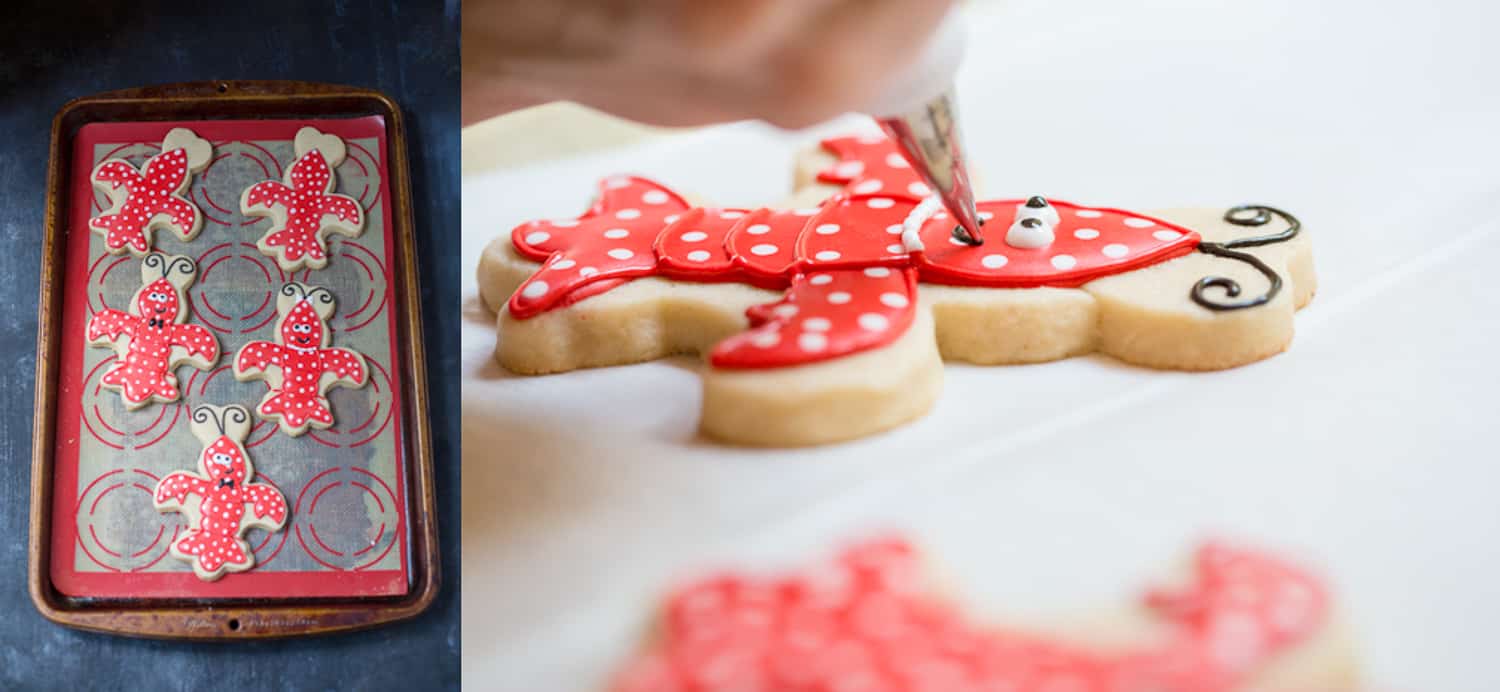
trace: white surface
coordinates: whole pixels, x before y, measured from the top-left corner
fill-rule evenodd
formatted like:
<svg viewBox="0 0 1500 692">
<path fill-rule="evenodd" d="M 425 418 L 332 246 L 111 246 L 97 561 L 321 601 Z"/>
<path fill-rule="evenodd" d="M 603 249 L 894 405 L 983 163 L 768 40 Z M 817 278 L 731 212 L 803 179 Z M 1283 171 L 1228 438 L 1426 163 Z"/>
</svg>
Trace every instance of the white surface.
<svg viewBox="0 0 1500 692">
<path fill-rule="evenodd" d="M 770 566 L 824 553 L 876 526 L 912 531 L 979 608 L 1029 615 L 1136 597 L 1142 580 L 1207 534 L 1237 536 L 1323 566 L 1359 637 L 1372 687 L 1396 690 L 1492 690 L 1500 687 L 1492 650 L 1500 609 L 1500 457 L 1492 438 L 1500 422 L 1500 285 L 1493 264 L 1500 251 L 1500 50 L 1493 35 L 1500 12 L 1488 3 L 1032 1 L 974 12 L 969 61 L 958 80 L 967 134 L 990 195 L 1039 193 L 1088 204 L 1140 208 L 1264 200 L 1300 214 L 1313 239 L 1321 286 L 1288 353 L 1243 369 L 1204 375 L 1147 371 L 1097 357 L 1026 367 L 949 366 L 941 403 L 921 422 L 858 443 L 789 452 L 754 452 L 717 447 L 694 437 L 700 388 L 691 359 L 532 378 L 509 377 L 489 359 L 493 327 L 475 299 L 472 271 L 483 243 L 520 221 L 581 211 L 597 176 L 635 170 L 725 205 L 771 203 L 785 190 L 793 150 L 815 139 L 738 124 L 602 155 L 464 181 L 464 679 L 473 689 L 564 690 L 594 688 L 635 647 L 667 585 L 720 564 Z"/>
</svg>

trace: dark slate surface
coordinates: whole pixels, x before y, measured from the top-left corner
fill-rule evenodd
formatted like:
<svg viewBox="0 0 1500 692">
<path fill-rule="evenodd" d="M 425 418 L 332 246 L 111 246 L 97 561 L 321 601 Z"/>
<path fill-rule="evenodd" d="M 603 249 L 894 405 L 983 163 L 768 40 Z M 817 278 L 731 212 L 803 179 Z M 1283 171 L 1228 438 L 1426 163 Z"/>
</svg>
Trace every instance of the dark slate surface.
<svg viewBox="0 0 1500 692">
<path fill-rule="evenodd" d="M 159 0 L 23 1 L 8 5 L 0 26 L 0 243 L 0 278 L 6 292 L 0 302 L 0 536 L 0 636 L 0 689 L 308 689 L 456 689 L 459 676 L 459 474 L 457 397 L 457 268 L 459 251 L 458 0 L 271 0 L 177 3 Z M 50 119 L 69 98 L 109 90 L 176 81 L 234 79 L 306 79 L 381 89 L 403 106 L 408 119 L 435 437 L 444 581 L 436 606 L 415 621 L 350 635 L 228 645 L 164 643 L 82 633 L 49 624 L 31 606 L 25 584 L 37 298 Z"/>
</svg>

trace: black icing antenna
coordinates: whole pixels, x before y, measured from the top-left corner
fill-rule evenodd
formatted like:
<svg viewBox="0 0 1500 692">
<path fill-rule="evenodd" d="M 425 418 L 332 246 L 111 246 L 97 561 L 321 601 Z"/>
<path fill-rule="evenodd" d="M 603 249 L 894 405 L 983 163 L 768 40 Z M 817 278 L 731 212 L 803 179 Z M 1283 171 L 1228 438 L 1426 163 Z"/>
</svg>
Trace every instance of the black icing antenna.
<svg viewBox="0 0 1500 692">
<path fill-rule="evenodd" d="M 145 266 L 157 270 L 162 278 L 166 278 L 176 269 L 185 276 L 190 276 L 196 273 L 196 264 L 192 259 L 185 256 L 173 256 L 169 262 L 162 253 L 150 253 L 142 260 Z"/>
<path fill-rule="evenodd" d="M 328 289 L 321 287 L 309 287 L 296 283 L 286 283 L 281 289 L 281 294 L 290 297 L 297 297 L 310 302 L 315 298 L 322 303 L 329 304 L 334 303 L 334 296 Z"/>
<path fill-rule="evenodd" d="M 217 414 L 212 407 L 205 405 L 192 410 L 192 420 L 197 423 L 213 422 L 221 435 L 227 435 L 227 424 L 231 422 L 239 424 L 248 422 L 248 414 L 242 406 L 229 406 L 222 409 L 222 414 Z"/>
<path fill-rule="evenodd" d="M 1231 224 L 1250 227 L 1267 225 L 1276 215 L 1288 222 L 1288 228 L 1273 234 L 1243 238 L 1222 242 L 1200 242 L 1197 251 L 1247 263 L 1268 279 L 1269 286 L 1265 293 L 1240 301 L 1222 301 L 1209 295 L 1208 288 L 1220 288 L 1226 298 L 1237 298 L 1242 291 L 1240 284 L 1232 278 L 1221 276 L 1206 276 L 1197 281 L 1191 289 L 1190 296 L 1194 302 L 1210 310 L 1225 311 L 1256 307 L 1272 301 L 1283 287 L 1283 280 L 1275 271 L 1256 256 L 1246 252 L 1240 252 L 1239 248 L 1255 247 L 1289 241 L 1300 232 L 1301 222 L 1289 213 L 1273 207 L 1252 204 L 1233 207 L 1224 214 L 1224 220 Z"/>
</svg>

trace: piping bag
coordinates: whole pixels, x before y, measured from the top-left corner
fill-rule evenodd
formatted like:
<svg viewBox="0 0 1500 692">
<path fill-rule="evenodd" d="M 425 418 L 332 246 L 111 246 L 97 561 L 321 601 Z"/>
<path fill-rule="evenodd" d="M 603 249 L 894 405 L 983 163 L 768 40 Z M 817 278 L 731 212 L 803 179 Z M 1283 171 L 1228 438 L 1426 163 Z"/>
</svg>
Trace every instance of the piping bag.
<svg viewBox="0 0 1500 692">
<path fill-rule="evenodd" d="M 957 224 L 953 232 L 955 238 L 967 244 L 978 245 L 983 243 L 970 179 L 968 175 L 957 115 L 953 81 L 964 51 L 965 33 L 959 10 L 955 9 L 946 16 L 913 63 L 897 74 L 885 92 L 867 110 L 897 145 L 913 168 L 941 199 L 945 208 Z"/>
</svg>

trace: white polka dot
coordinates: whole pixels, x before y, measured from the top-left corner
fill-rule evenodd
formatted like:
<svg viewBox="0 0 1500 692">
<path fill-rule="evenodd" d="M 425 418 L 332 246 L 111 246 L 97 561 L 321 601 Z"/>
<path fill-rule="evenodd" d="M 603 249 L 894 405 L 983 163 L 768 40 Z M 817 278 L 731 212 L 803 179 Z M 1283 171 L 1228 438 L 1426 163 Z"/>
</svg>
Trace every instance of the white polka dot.
<svg viewBox="0 0 1500 692">
<path fill-rule="evenodd" d="M 828 223 L 826 224 L 821 224 L 815 228 L 815 232 L 821 235 L 830 235 L 838 233 L 841 228 L 839 224 Z"/>
<path fill-rule="evenodd" d="M 813 332 L 801 334 L 798 340 L 798 347 L 805 351 L 814 352 L 825 350 L 827 344 L 827 339 L 824 334 Z"/>
<path fill-rule="evenodd" d="M 751 250 L 752 254 L 759 256 L 765 256 L 774 254 L 778 252 L 778 246 L 771 244 L 759 244 L 752 247 Z"/>
<path fill-rule="evenodd" d="M 809 283 L 812 285 L 825 285 L 830 283 L 834 280 L 831 275 L 823 274 L 818 274 L 810 276 Z"/>
<path fill-rule="evenodd" d="M 900 235 L 904 230 L 903 224 L 892 224 L 886 228 L 886 232 L 893 235 Z"/>
<path fill-rule="evenodd" d="M 838 251 L 830 250 L 823 250 L 825 251 L 820 251 L 815 254 L 815 259 L 821 261 L 831 261 L 839 259 L 841 255 Z"/>
<path fill-rule="evenodd" d="M 789 304 L 780 304 L 771 309 L 773 314 L 784 318 L 788 318 L 797 314 L 799 308 L 795 305 Z"/>
<path fill-rule="evenodd" d="M 852 296 L 850 293 L 842 291 L 837 291 L 830 293 L 827 297 L 828 301 L 833 304 L 844 304 L 848 303 L 852 300 Z"/>
<path fill-rule="evenodd" d="M 526 235 L 524 239 L 527 244 L 532 245 L 538 245 L 547 241 L 551 237 L 549 233 L 540 231 L 536 231 Z"/>
<path fill-rule="evenodd" d="M 613 177 L 606 180 L 605 184 L 606 188 L 613 189 L 618 189 L 628 187 L 631 183 L 630 179 L 623 177 Z"/>
<path fill-rule="evenodd" d="M 810 216 L 816 214 L 818 210 L 815 208 L 801 208 L 792 211 L 793 214 L 797 216 Z"/>
<path fill-rule="evenodd" d="M 1167 242 L 1174 241 L 1183 235 L 1179 232 L 1165 229 L 1153 232 L 1153 237 L 1161 241 Z"/>
<path fill-rule="evenodd" d="M 1129 250 L 1126 245 L 1117 243 L 1113 243 L 1103 246 L 1101 252 L 1106 256 L 1112 258 L 1118 258 L 1123 257 L 1128 254 Z"/>
<path fill-rule="evenodd" d="M 772 229 L 768 224 L 754 224 L 749 226 L 745 229 L 748 234 L 755 235 L 763 235 L 767 233 Z"/>
<path fill-rule="evenodd" d="M 1147 228 L 1156 225 L 1152 221 L 1144 219 L 1131 217 L 1133 218 L 1126 218 L 1123 222 L 1125 225 L 1133 228 Z"/>
<path fill-rule="evenodd" d="M 569 269 L 575 266 L 576 262 L 572 259 L 560 258 L 552 263 L 552 268 L 558 270 L 564 270 Z"/>
<path fill-rule="evenodd" d="M 979 211 L 978 214 L 978 218 L 982 220 L 986 221 L 990 220 L 994 218 L 994 213 L 989 211 Z"/>
<path fill-rule="evenodd" d="M 998 254 L 991 254 L 985 256 L 981 259 L 981 263 L 985 268 L 996 269 L 1003 267 L 1009 262 L 1006 256 Z"/>
<path fill-rule="evenodd" d="M 878 197 L 876 198 L 872 198 L 866 201 L 867 207 L 874 209 L 884 209 L 894 206 L 894 200 L 883 197 Z"/>
<path fill-rule="evenodd" d="M 610 257 L 619 260 L 627 260 L 634 256 L 633 252 L 627 249 L 621 248 L 610 249 L 606 254 Z"/>
<path fill-rule="evenodd" d="M 538 298 L 546 294 L 549 289 L 548 283 L 541 281 L 533 281 L 526 286 L 521 292 L 524 297 L 533 299 Z"/>
<path fill-rule="evenodd" d="M 804 330 L 815 332 L 825 332 L 832 328 L 831 321 L 826 318 L 818 317 L 811 317 L 803 321 L 802 326 Z"/>
<path fill-rule="evenodd" d="M 720 217 L 726 219 L 734 219 L 742 217 L 746 214 L 740 211 L 729 210 L 720 212 Z"/>
<path fill-rule="evenodd" d="M 706 232 L 696 230 L 683 233 L 680 237 L 683 242 L 699 242 L 705 240 L 707 236 Z"/>
<path fill-rule="evenodd" d="M 848 178 L 856 177 L 862 173 L 864 169 L 864 164 L 860 161 L 847 161 L 837 164 L 834 168 L 834 174 L 839 177 Z"/>
<path fill-rule="evenodd" d="M 906 295 L 890 292 L 880 294 L 879 300 L 883 304 L 892 308 L 904 308 L 910 303 Z"/>
<path fill-rule="evenodd" d="M 885 267 L 872 267 L 864 269 L 864 275 L 873 278 L 884 278 L 890 276 L 891 270 Z"/>
<path fill-rule="evenodd" d="M 861 328 L 870 331 L 883 331 L 889 328 L 889 320 L 885 316 L 875 313 L 864 313 L 857 318 L 857 322 Z"/>
<path fill-rule="evenodd" d="M 895 168 L 909 168 L 909 163 L 898 153 L 889 153 L 886 158 L 885 161 L 888 166 Z"/>
<path fill-rule="evenodd" d="M 612 239 L 621 239 L 626 237 L 630 234 L 628 230 L 621 228 L 613 228 L 605 231 L 603 235 L 607 238 Z"/>
<path fill-rule="evenodd" d="M 780 343 L 781 337 L 779 333 L 774 331 L 769 331 L 754 335 L 750 340 L 754 346 L 765 349 L 773 348 Z"/>
<path fill-rule="evenodd" d="M 663 218 L 664 222 L 669 224 L 677 221 L 681 217 L 677 214 L 672 214 Z"/>
<path fill-rule="evenodd" d="M 923 182 L 918 181 L 908 185 L 908 192 L 914 195 L 924 197 L 931 193 L 931 188 Z"/>
<path fill-rule="evenodd" d="M 688 260 L 696 262 L 702 262 L 708 260 L 712 256 L 710 252 L 703 250 L 696 250 L 688 253 L 686 257 Z"/>
<path fill-rule="evenodd" d="M 1103 216 L 1101 211 L 1090 209 L 1080 209 L 1076 211 L 1076 216 L 1083 218 L 1098 218 Z"/>
<path fill-rule="evenodd" d="M 638 218 L 641 216 L 641 212 L 637 209 L 631 208 L 618 210 L 615 214 L 616 218 L 628 220 Z"/>
<path fill-rule="evenodd" d="M 662 204 L 668 201 L 669 196 L 661 190 L 649 190 L 642 195 L 642 201 L 653 205 Z"/>
<path fill-rule="evenodd" d="M 1097 230 L 1092 228 L 1079 228 L 1073 232 L 1074 237 L 1083 240 L 1091 240 L 1099 237 L 1101 233 Z"/>
<path fill-rule="evenodd" d="M 575 219 L 568 219 L 566 220 L 555 220 L 548 222 L 553 226 L 561 228 L 565 228 L 577 226 L 579 222 Z"/>
<path fill-rule="evenodd" d="M 886 249 L 887 252 L 893 254 L 900 254 L 905 252 L 905 249 L 903 245 L 898 243 L 899 244 L 892 244 L 887 246 Z"/>
<path fill-rule="evenodd" d="M 1065 254 L 1059 254 L 1051 258 L 1050 262 L 1056 269 L 1065 270 L 1073 268 L 1076 264 L 1076 260 L 1073 256 Z"/>
<path fill-rule="evenodd" d="M 882 181 L 875 179 L 871 179 L 860 182 L 851 188 L 854 193 L 861 194 L 866 194 L 873 193 L 880 190 L 883 185 Z"/>
</svg>

